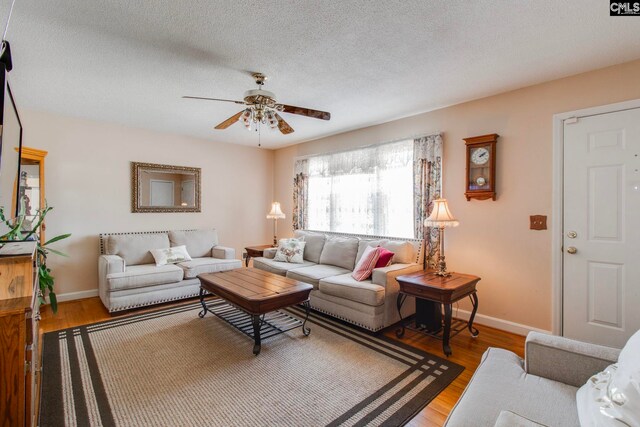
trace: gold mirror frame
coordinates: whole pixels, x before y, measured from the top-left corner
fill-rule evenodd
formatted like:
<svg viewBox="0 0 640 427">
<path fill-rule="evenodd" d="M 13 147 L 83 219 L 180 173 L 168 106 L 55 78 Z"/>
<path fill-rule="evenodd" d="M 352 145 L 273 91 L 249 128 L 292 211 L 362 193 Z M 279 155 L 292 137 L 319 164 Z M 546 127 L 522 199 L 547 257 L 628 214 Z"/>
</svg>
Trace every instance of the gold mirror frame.
<svg viewBox="0 0 640 427">
<path fill-rule="evenodd" d="M 132 210 L 133 213 L 163 213 L 190 212 L 197 213 L 201 212 L 201 168 L 187 167 L 149 163 L 131 162 L 132 188 L 131 192 Z M 188 172 L 194 174 L 195 184 L 195 206 L 191 207 L 173 206 L 175 207 L 142 206 L 140 203 L 140 184 L 139 180 L 140 172 L 147 169 L 152 170 L 160 170 L 164 172 L 172 172 L 181 173 Z"/>
</svg>

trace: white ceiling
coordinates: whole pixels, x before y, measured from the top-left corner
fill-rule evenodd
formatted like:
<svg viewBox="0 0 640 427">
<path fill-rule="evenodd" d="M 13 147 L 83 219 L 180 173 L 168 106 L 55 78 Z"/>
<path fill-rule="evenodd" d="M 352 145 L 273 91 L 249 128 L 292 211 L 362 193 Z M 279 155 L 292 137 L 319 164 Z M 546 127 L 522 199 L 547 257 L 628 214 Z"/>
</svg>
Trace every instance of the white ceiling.
<svg viewBox="0 0 640 427">
<path fill-rule="evenodd" d="M 180 99 L 184 95 L 241 99 L 245 90 L 256 87 L 248 72 L 257 70 L 270 76 L 265 89 L 275 92 L 280 102 L 332 112 L 331 122 L 282 114 L 296 131 L 291 135 L 262 131 L 263 147 L 274 148 L 359 128 L 568 75 L 640 58 L 640 17 L 609 17 L 607 0 L 532 0 L 436 1 L 414 0 L 382 1 L 360 0 L 305 1 L 117 0 L 17 0 L 7 37 L 13 47 L 14 69 L 10 76 L 19 108 L 37 109 L 214 140 L 256 146 L 258 137 L 237 124 L 222 132 L 212 127 L 240 110 L 239 105 Z M 10 0 L 0 0 L 3 18 L 7 13 Z"/>
</svg>

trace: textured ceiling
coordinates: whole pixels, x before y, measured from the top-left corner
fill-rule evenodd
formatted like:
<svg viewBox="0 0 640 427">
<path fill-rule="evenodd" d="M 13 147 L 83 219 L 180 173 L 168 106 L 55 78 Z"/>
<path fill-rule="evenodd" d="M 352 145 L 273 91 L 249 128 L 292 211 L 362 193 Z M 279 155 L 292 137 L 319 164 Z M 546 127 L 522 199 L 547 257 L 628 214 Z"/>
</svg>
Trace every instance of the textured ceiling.
<svg viewBox="0 0 640 427">
<path fill-rule="evenodd" d="M 265 130 L 262 134 L 263 147 L 273 148 L 330 135 L 597 68 L 640 58 L 640 17 L 610 17 L 606 0 L 383 1 L 318 1 L 104 0 L 17 0 L 7 36 L 12 45 L 15 71 L 10 75 L 19 107 L 46 110 L 58 113 L 195 136 L 222 142 L 256 145 L 258 137 L 237 124 L 222 132 L 212 127 L 237 112 L 240 105 L 180 99 L 184 95 L 241 99 L 244 91 L 255 87 L 248 72 L 259 71 L 270 76 L 265 89 L 275 92 L 280 102 L 332 112 L 331 122 L 282 114 L 296 131 L 291 136 Z M 10 0 L 0 0 L 2 17 L 6 16 Z"/>
</svg>

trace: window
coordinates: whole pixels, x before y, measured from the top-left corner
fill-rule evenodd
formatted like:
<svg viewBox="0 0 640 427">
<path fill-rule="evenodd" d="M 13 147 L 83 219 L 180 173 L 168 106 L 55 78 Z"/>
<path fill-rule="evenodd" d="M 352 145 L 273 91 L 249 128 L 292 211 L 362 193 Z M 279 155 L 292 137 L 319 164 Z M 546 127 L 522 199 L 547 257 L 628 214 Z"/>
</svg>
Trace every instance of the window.
<svg viewBox="0 0 640 427">
<path fill-rule="evenodd" d="M 413 237 L 413 139 L 345 152 L 318 156 L 308 158 L 309 178 L 307 202 L 308 216 L 308 228 L 314 230 L 342 232 L 361 234 L 403 237 Z"/>
</svg>

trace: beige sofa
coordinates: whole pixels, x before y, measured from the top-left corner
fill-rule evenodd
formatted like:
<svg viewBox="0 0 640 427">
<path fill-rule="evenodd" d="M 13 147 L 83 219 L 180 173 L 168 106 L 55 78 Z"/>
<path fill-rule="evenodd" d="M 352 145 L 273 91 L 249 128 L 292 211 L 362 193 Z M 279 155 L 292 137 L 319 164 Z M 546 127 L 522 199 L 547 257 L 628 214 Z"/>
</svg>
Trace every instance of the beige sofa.
<svg viewBox="0 0 640 427">
<path fill-rule="evenodd" d="M 99 295 L 108 312 L 113 312 L 196 296 L 199 292 L 200 283 L 197 274 L 242 268 L 242 262 L 235 258 L 235 250 L 218 244 L 217 230 L 189 230 L 182 231 L 100 234 L 100 255 L 98 260 L 99 280 Z M 161 266 L 157 266 L 149 250 L 166 248 L 185 245 L 192 261 Z"/>
<path fill-rule="evenodd" d="M 399 321 L 396 304 L 399 286 L 395 279 L 398 275 L 407 274 L 422 269 L 423 251 L 423 239 L 402 239 L 383 237 L 299 230 L 295 232 L 295 237 L 305 240 L 304 263 L 300 264 L 274 261 L 275 249 L 265 250 L 265 256 L 253 259 L 254 267 L 301 281 L 312 284 L 314 288 L 311 292 L 310 302 L 313 309 L 346 321 L 372 331 L 380 330 Z M 360 282 L 350 277 L 366 246 L 379 246 L 385 247 L 395 253 L 392 263 L 389 267 L 374 269 L 371 279 Z M 403 306 L 403 317 L 415 313 L 415 301 L 409 297 Z"/>
</svg>

